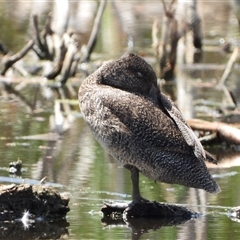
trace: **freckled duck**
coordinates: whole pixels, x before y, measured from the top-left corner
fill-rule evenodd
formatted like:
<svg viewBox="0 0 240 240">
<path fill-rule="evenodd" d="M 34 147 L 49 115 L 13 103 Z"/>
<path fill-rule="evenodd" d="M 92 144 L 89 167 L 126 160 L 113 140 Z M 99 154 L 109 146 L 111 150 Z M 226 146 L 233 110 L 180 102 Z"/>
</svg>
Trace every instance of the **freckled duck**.
<svg viewBox="0 0 240 240">
<path fill-rule="evenodd" d="M 203 189 L 211 193 L 216 193 L 220 192 L 220 188 L 208 171 L 204 161 L 216 162 L 210 154 L 206 152 L 178 109 L 165 95 L 161 93 L 157 85 L 157 78 L 155 73 L 151 66 L 142 58 L 133 53 L 131 53 L 115 61 L 111 61 L 103 65 L 95 72 L 84 80 L 79 90 L 79 94 L 80 108 L 85 120 L 96 138 L 107 151 L 127 169 L 131 171 L 132 187 L 133 185 L 132 195 L 133 203 L 139 203 L 146 200 L 141 196 L 139 188 L 139 172 L 153 180 L 168 183 L 180 184 L 185 186 Z"/>
</svg>

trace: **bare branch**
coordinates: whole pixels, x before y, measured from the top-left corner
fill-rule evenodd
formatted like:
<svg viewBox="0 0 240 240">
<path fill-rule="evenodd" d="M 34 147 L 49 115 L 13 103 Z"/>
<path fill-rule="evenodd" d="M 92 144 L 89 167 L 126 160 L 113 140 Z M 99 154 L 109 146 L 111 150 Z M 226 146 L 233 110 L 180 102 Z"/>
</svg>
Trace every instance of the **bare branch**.
<svg viewBox="0 0 240 240">
<path fill-rule="evenodd" d="M 19 52 L 12 56 L 7 55 L 6 54 L 2 60 L 3 69 L 2 70 L 0 74 L 4 76 L 7 70 L 15 63 L 26 55 L 31 48 L 32 50 L 33 44 L 34 46 L 34 42 L 35 41 L 31 40 L 26 44 L 26 46 L 22 48 Z"/>
</svg>

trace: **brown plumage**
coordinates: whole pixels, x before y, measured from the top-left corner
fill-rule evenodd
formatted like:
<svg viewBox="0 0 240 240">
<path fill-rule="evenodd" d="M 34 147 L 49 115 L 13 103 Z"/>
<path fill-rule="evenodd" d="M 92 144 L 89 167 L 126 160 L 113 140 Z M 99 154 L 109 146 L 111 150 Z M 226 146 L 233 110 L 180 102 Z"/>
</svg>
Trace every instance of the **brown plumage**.
<svg viewBox="0 0 240 240">
<path fill-rule="evenodd" d="M 220 188 L 209 173 L 204 162 L 205 161 L 216 162 L 209 153 L 205 152 L 201 144 L 191 129 L 178 109 L 166 96 L 162 94 L 157 86 L 157 77 L 151 66 L 144 60 L 135 54 L 132 53 L 117 60 L 106 63 L 84 81 L 79 90 L 79 95 L 80 107 L 85 120 L 98 141 L 108 152 L 126 168 L 130 170 L 133 184 L 133 202 L 139 202 L 144 199 L 140 195 L 138 179 L 139 172 L 148 177 L 156 181 L 180 184 L 185 186 L 203 189 L 211 193 L 216 193 L 220 192 Z"/>
</svg>

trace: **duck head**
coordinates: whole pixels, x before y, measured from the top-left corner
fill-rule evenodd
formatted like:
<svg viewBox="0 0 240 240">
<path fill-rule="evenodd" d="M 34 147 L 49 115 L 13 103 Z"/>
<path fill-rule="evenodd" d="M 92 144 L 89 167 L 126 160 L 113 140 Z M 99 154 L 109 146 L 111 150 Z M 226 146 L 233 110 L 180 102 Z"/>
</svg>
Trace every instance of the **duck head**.
<svg viewBox="0 0 240 240">
<path fill-rule="evenodd" d="M 148 96 L 152 96 L 154 99 L 159 90 L 157 84 L 157 77 L 152 67 L 142 58 L 133 53 L 130 53 L 116 61 L 112 61 L 105 64 L 99 69 L 98 74 L 101 76 L 98 76 L 99 84 L 109 85 L 109 86 L 133 93 L 140 94 Z"/>
</svg>

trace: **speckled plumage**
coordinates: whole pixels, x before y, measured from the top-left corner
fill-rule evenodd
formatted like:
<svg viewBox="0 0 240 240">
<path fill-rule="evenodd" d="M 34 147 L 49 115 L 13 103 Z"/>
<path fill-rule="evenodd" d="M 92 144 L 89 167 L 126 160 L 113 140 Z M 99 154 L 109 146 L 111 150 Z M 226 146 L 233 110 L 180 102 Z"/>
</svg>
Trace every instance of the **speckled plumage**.
<svg viewBox="0 0 240 240">
<path fill-rule="evenodd" d="M 79 92 L 80 107 L 86 121 L 96 138 L 106 150 L 132 173 L 133 189 L 133 199 L 137 201 L 141 198 L 138 186 L 138 171 L 150 178 L 157 181 L 180 184 L 185 186 L 203 189 L 212 193 L 216 193 L 221 190 L 209 173 L 204 162 L 207 160 L 212 162 L 216 161 L 208 153 L 204 151 L 202 146 L 184 119 L 181 113 L 167 97 L 161 93 L 157 85 L 157 77 L 151 66 L 144 60 L 135 54 L 131 53 L 117 60 L 106 63 L 84 81 L 81 86 Z"/>
</svg>

